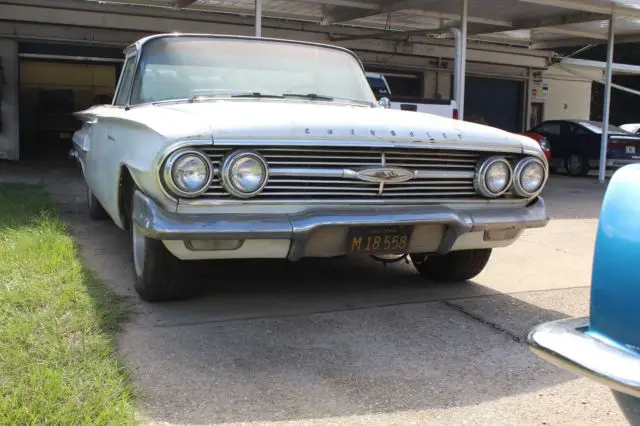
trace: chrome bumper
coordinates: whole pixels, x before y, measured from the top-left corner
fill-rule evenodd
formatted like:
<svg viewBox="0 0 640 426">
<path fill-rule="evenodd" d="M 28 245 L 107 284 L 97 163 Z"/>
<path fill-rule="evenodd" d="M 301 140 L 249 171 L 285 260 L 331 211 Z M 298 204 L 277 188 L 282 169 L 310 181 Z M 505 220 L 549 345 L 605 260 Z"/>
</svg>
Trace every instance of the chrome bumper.
<svg viewBox="0 0 640 426">
<path fill-rule="evenodd" d="M 532 350 L 542 358 L 560 367 L 599 382 L 614 390 L 618 391 L 636 398 L 640 398 L 640 353 L 617 345 L 595 337 L 587 333 L 589 324 L 589 318 L 573 318 L 545 323 L 535 328 L 528 334 L 528 343 Z"/>
<path fill-rule="evenodd" d="M 313 234 L 321 228 L 347 226 L 410 225 L 440 224 L 446 226 L 446 231 L 437 251 L 441 255 L 449 252 L 460 235 L 470 232 L 497 229 L 518 229 L 544 227 L 549 221 L 543 199 L 539 198 L 530 207 L 481 208 L 458 210 L 445 206 L 378 206 L 369 208 L 347 207 L 312 207 L 302 212 L 289 214 L 227 214 L 188 215 L 168 212 L 162 209 L 150 198 L 139 191 L 135 192 L 133 209 L 133 219 L 140 232 L 148 237 L 161 240 L 215 239 L 286 239 L 292 242 L 288 256 L 289 260 L 299 260 L 303 255 L 306 246 Z"/>
</svg>

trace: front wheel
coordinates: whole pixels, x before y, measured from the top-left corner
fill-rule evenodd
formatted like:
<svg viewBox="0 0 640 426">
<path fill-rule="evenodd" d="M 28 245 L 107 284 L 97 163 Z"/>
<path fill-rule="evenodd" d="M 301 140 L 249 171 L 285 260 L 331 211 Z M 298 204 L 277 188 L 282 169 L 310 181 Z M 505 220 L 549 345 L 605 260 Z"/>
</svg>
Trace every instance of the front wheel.
<svg viewBox="0 0 640 426">
<path fill-rule="evenodd" d="M 421 275 L 425 278 L 432 280 L 454 282 L 465 281 L 473 278 L 482 272 L 486 266 L 491 255 L 492 249 L 477 249 L 473 250 L 466 250 L 456 251 L 443 255 L 429 255 L 411 254 L 413 264 Z"/>
<path fill-rule="evenodd" d="M 162 302 L 180 300 L 190 297 L 195 289 L 195 282 L 184 274 L 181 262 L 167 250 L 162 241 L 149 238 L 142 234 L 131 218 L 129 230 L 131 241 L 135 290 L 143 300 L 150 302 Z"/>
</svg>

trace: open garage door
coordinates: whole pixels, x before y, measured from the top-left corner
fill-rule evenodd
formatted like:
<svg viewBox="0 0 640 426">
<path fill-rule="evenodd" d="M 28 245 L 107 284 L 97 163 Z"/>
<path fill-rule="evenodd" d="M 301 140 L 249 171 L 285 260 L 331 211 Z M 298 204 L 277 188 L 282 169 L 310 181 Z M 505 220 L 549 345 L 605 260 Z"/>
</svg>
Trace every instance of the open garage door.
<svg viewBox="0 0 640 426">
<path fill-rule="evenodd" d="M 52 45 L 44 46 L 27 44 L 21 46 L 19 63 L 20 145 L 21 158 L 31 160 L 64 160 L 71 146 L 72 133 L 80 127 L 80 122 L 71 114 L 99 103 L 110 103 L 116 86 L 118 73 L 122 60 L 109 57 L 112 52 L 99 57 L 99 49 L 91 50 L 73 46 L 69 47 Z M 97 56 L 83 56 L 89 53 Z"/>
<path fill-rule="evenodd" d="M 467 76 L 466 81 L 465 106 L 465 121 L 477 122 L 500 128 L 507 131 L 516 132 L 522 131 L 524 82 L 515 80 L 511 80 L 472 76 Z"/>
</svg>

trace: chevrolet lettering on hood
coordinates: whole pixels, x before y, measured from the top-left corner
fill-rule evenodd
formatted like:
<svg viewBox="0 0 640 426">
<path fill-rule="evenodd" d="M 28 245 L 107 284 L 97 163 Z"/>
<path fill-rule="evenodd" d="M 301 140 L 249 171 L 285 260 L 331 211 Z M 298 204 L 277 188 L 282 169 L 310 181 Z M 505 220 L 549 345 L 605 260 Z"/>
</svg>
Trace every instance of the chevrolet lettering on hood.
<svg viewBox="0 0 640 426">
<path fill-rule="evenodd" d="M 185 298 L 200 286 L 197 280 L 184 280 L 182 267 L 196 260 L 278 258 L 292 261 L 317 257 L 368 256 L 380 261 L 410 259 L 419 274 L 430 280 L 463 281 L 475 277 L 486 266 L 493 249 L 506 247 L 516 241 L 525 229 L 545 226 L 549 220 L 541 194 L 548 178 L 548 164 L 540 145 L 530 138 L 487 126 L 419 112 L 388 109 L 388 102 L 377 102 L 358 56 L 344 48 L 314 43 L 251 37 L 198 34 L 160 34 L 141 39 L 126 49 L 123 70 L 111 105 L 96 105 L 75 114 L 84 124 L 73 136 L 74 153 L 86 181 L 89 216 L 97 220 L 109 218 L 130 235 L 131 259 L 136 291 L 143 300 L 158 302 Z"/>
</svg>

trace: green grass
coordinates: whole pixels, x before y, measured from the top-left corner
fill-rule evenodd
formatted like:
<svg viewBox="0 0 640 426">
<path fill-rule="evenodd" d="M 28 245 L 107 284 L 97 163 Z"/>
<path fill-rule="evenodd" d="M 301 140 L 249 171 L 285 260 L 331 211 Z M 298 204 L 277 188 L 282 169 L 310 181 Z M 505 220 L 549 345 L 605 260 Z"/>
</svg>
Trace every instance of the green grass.
<svg viewBox="0 0 640 426">
<path fill-rule="evenodd" d="M 133 395 L 126 370 L 114 353 L 114 334 L 126 314 L 124 304 L 91 274 L 80 262 L 76 244 L 59 218 L 46 192 L 41 187 L 24 185 L 0 184 L 0 394 L 0 424 L 54 424 L 69 425 L 108 424 L 125 425 L 135 423 Z"/>
</svg>

